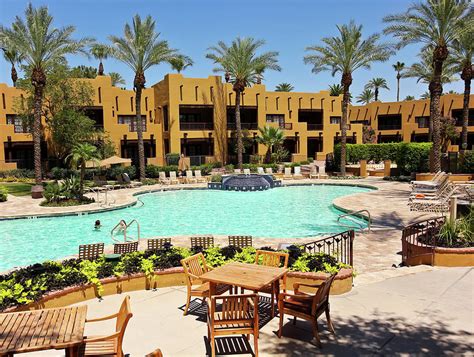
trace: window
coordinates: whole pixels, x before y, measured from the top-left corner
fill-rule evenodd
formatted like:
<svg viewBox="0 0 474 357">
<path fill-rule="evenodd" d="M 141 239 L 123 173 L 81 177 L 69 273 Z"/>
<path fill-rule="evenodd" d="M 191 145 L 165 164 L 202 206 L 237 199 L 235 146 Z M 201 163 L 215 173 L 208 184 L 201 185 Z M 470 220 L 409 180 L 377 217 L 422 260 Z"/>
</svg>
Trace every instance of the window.
<svg viewBox="0 0 474 357">
<path fill-rule="evenodd" d="M 6 117 L 6 123 L 12 125 L 14 125 L 14 132 L 17 133 L 31 133 L 31 128 L 28 124 L 26 120 L 25 122 L 22 118 L 15 114 L 7 114 Z"/>
<path fill-rule="evenodd" d="M 128 124 L 129 128 L 129 132 L 137 132 L 136 117 L 131 115 L 118 115 L 118 124 Z M 142 122 L 142 128 L 145 133 L 146 131 L 146 117 L 147 116 L 143 115 L 141 116 Z"/>
<path fill-rule="evenodd" d="M 415 121 L 418 125 L 418 128 L 429 128 L 429 116 L 421 116 L 419 117 L 415 117 Z"/>
<path fill-rule="evenodd" d="M 267 114 L 266 117 L 266 123 L 274 123 L 279 124 L 280 127 L 284 127 L 285 123 L 285 116 L 282 114 Z"/>
<path fill-rule="evenodd" d="M 168 131 L 169 129 L 169 123 L 168 110 L 168 106 L 163 106 L 163 115 L 164 131 Z"/>
<path fill-rule="evenodd" d="M 390 115 L 379 115 L 378 118 L 378 130 L 401 130 L 402 128 L 402 118 L 400 114 L 394 114 Z"/>
<path fill-rule="evenodd" d="M 330 124 L 336 124 L 340 125 L 341 121 L 341 117 L 337 116 L 331 116 L 330 119 Z"/>
</svg>

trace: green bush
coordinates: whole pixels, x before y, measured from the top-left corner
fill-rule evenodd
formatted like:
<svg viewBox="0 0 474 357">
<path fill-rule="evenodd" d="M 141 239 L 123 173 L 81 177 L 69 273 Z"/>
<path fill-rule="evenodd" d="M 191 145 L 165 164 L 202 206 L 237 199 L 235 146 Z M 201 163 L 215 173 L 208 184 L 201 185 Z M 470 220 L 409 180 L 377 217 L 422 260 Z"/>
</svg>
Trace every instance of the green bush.
<svg viewBox="0 0 474 357">
<path fill-rule="evenodd" d="M 467 151 L 464 153 L 460 155 L 459 172 L 462 173 L 474 173 L 474 150 L 470 151 Z"/>
<path fill-rule="evenodd" d="M 8 191 L 6 187 L 2 186 L 0 186 L 0 202 L 5 202 L 7 201 Z"/>
<path fill-rule="evenodd" d="M 79 175 L 79 171 L 67 168 L 55 167 L 53 167 L 50 171 L 49 175 L 48 176 L 55 180 L 60 180 L 64 179 L 68 177 L 75 176 Z"/>
<path fill-rule="evenodd" d="M 216 175 L 212 175 L 211 178 L 211 182 L 215 182 L 219 183 L 222 182 L 222 175 L 218 174 Z"/>
<path fill-rule="evenodd" d="M 401 174 L 409 174 L 412 172 L 425 172 L 429 170 L 429 157 L 432 143 L 402 143 L 364 144 L 347 144 L 346 151 L 346 159 L 348 163 L 357 163 L 361 160 L 373 161 L 379 163 L 385 160 L 390 160 L 396 163 L 399 169 Z M 341 147 L 339 143 L 334 149 L 334 167 L 339 168 L 340 164 Z"/>
<path fill-rule="evenodd" d="M 15 178 L 33 178 L 35 177 L 34 172 L 33 170 L 23 169 L 14 169 L 12 170 L 0 171 L 0 178 L 14 177 Z"/>
<path fill-rule="evenodd" d="M 169 166 L 165 166 L 147 165 L 145 169 L 145 171 L 146 177 L 151 178 L 158 178 L 159 176 L 159 172 L 165 172 L 167 176 L 169 176 L 169 172 L 172 171 L 178 171 L 178 166 L 173 165 Z"/>
<path fill-rule="evenodd" d="M 178 164 L 180 158 L 180 154 L 178 153 L 169 153 L 165 155 L 167 165 L 171 166 L 175 165 L 179 165 Z"/>
<path fill-rule="evenodd" d="M 109 180 L 116 180 L 116 177 L 124 173 L 127 173 L 131 180 L 136 178 L 137 170 L 135 166 L 132 165 L 127 167 L 119 166 L 114 166 L 106 170 L 106 178 Z"/>
</svg>

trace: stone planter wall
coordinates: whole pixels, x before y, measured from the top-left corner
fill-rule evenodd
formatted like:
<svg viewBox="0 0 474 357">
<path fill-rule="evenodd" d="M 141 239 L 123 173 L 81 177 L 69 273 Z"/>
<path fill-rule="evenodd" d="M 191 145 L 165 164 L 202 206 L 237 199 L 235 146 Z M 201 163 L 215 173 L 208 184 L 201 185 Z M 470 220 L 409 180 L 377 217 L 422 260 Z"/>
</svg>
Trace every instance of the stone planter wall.
<svg viewBox="0 0 474 357">
<path fill-rule="evenodd" d="M 435 247 L 433 252 L 433 248 L 427 245 L 415 245 L 407 242 L 411 257 L 405 262 L 410 266 L 423 264 L 428 265 L 450 267 L 457 267 L 474 266 L 474 248 L 451 248 Z"/>
<path fill-rule="evenodd" d="M 154 281 L 146 278 L 144 274 L 137 274 L 118 278 L 112 277 L 101 280 L 103 289 L 102 296 L 126 293 L 130 291 L 144 290 L 175 286 L 182 286 L 186 285 L 184 271 L 181 267 L 178 267 L 156 272 Z M 39 301 L 26 305 L 8 309 L 9 312 L 61 307 L 93 299 L 98 297 L 96 287 L 92 285 L 85 285 L 83 286 L 76 286 L 53 292 L 41 298 Z M 287 277 L 287 289 L 292 291 L 294 282 L 302 282 L 310 284 L 320 284 L 328 274 L 320 273 L 312 273 L 290 272 Z M 351 290 L 353 278 L 351 269 L 342 269 L 336 278 L 331 289 L 331 294 L 336 295 L 342 294 Z M 304 288 L 301 291 L 312 292 L 312 289 Z"/>
</svg>

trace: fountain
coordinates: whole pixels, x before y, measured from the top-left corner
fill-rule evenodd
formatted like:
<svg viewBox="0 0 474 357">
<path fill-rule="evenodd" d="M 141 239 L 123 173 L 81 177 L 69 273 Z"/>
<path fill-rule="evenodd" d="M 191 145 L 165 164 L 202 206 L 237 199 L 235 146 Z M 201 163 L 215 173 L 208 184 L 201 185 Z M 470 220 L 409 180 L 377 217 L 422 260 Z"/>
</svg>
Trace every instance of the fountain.
<svg viewBox="0 0 474 357">
<path fill-rule="evenodd" d="M 273 176 L 269 174 L 234 174 L 232 175 L 226 175 L 222 176 L 222 182 L 220 183 L 212 182 L 208 184 L 208 188 L 213 189 L 227 190 L 234 191 L 260 191 L 265 190 L 276 187 L 281 187 L 281 180 L 274 180 Z"/>
</svg>

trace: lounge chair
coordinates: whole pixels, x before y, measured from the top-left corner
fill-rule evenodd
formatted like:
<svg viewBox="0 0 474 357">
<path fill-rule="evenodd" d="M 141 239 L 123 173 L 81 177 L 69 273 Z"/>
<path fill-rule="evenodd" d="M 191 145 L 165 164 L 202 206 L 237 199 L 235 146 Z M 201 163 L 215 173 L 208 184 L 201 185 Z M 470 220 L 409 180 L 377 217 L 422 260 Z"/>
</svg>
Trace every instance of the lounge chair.
<svg viewBox="0 0 474 357">
<path fill-rule="evenodd" d="M 169 174 L 169 179 L 171 184 L 178 184 L 180 183 L 177 177 L 176 172 L 177 171 L 170 171 Z"/>
<path fill-rule="evenodd" d="M 301 173 L 301 168 L 300 166 L 296 166 L 295 168 L 294 166 L 294 171 L 293 178 L 296 179 L 303 179 L 304 177 Z"/>
<path fill-rule="evenodd" d="M 232 236 L 228 236 L 228 245 L 231 246 L 242 248 L 247 247 L 252 247 L 252 236 L 236 236 L 230 235 Z"/>
<path fill-rule="evenodd" d="M 329 176 L 326 174 L 325 170 L 325 166 L 324 164 L 320 166 L 318 166 L 318 178 L 321 179 L 328 179 Z"/>
<path fill-rule="evenodd" d="M 100 176 L 93 176 L 94 185 L 100 187 L 102 187 L 106 189 L 113 189 L 114 187 L 114 185 L 110 185 L 106 179 L 106 176 L 102 175 Z"/>
<path fill-rule="evenodd" d="M 265 173 L 263 167 L 257 167 L 257 173 L 261 175 Z"/>
<path fill-rule="evenodd" d="M 97 244 L 93 244 L 79 245 L 79 253 L 78 255 L 80 260 L 94 260 L 98 258 L 103 254 L 104 254 L 104 243 L 95 243 Z"/>
<path fill-rule="evenodd" d="M 169 185 L 170 183 L 170 179 L 166 177 L 166 173 L 164 172 L 159 172 L 159 181 L 162 185 L 163 184 Z"/>
<path fill-rule="evenodd" d="M 273 173 L 273 171 L 271 167 L 267 167 L 266 169 L 265 167 L 265 173 L 268 174 L 272 175 Z"/>
<path fill-rule="evenodd" d="M 132 181 L 127 173 L 123 173 L 122 176 L 125 183 L 129 184 L 132 188 L 137 187 L 143 186 L 141 182 L 134 182 Z"/>
<path fill-rule="evenodd" d="M 411 181 L 412 188 L 415 189 L 425 189 L 439 186 L 443 181 L 449 179 L 449 175 L 448 175 L 444 172 L 440 171 L 435 174 L 431 180 L 421 181 Z"/>
<path fill-rule="evenodd" d="M 86 323 L 97 322 L 116 318 L 115 332 L 108 335 L 96 336 L 86 336 L 84 339 L 83 344 L 80 348 L 79 355 L 84 356 L 112 356 L 123 357 L 124 355 L 122 348 L 122 344 L 124 335 L 128 322 L 133 315 L 130 308 L 130 297 L 126 296 L 124 299 L 118 312 L 108 316 L 92 319 L 86 319 Z"/>
<path fill-rule="evenodd" d="M 241 169 L 234 169 L 234 173 L 237 174 L 241 174 L 242 173 Z"/>
<path fill-rule="evenodd" d="M 251 174 L 250 169 L 247 168 L 243 170 L 243 173 L 246 175 L 250 175 Z"/>
<path fill-rule="evenodd" d="M 119 187 L 122 188 L 130 188 L 131 186 L 131 185 L 125 182 L 122 174 L 120 174 L 116 176 L 116 180 Z"/>
<path fill-rule="evenodd" d="M 313 329 L 313 334 L 316 339 L 318 348 L 322 348 L 318 331 L 317 318 L 325 312 L 329 330 L 335 335 L 334 328 L 330 316 L 330 312 L 329 295 L 331 286 L 337 274 L 335 272 L 321 284 L 314 284 L 294 283 L 293 287 L 294 291 L 294 294 L 284 293 L 280 293 L 278 300 L 280 318 L 279 323 L 278 337 L 281 338 L 284 319 L 284 314 L 294 316 L 293 324 L 296 324 L 296 320 L 298 317 L 311 322 Z M 299 290 L 300 286 L 303 286 L 318 289 L 314 295 L 304 293 Z"/>
<path fill-rule="evenodd" d="M 319 175 L 317 171 L 317 167 L 313 165 L 312 167 L 311 165 L 311 169 L 309 174 L 309 178 L 312 179 L 317 178 L 315 179 L 319 178 Z"/>
<path fill-rule="evenodd" d="M 430 181 L 426 181 L 426 183 L 422 184 L 423 181 L 415 181 L 419 183 L 412 183 L 412 188 L 413 192 L 434 192 L 438 191 L 443 188 L 450 182 L 449 180 L 449 176 L 447 175 L 440 175 L 442 176 L 438 176 L 438 179 Z"/>
<path fill-rule="evenodd" d="M 448 212 L 450 208 L 450 200 L 452 196 L 457 192 L 458 187 L 454 185 L 449 185 L 445 191 L 441 195 L 430 198 L 415 198 L 408 202 L 411 211 L 419 211 L 435 213 L 439 213 Z"/>
<path fill-rule="evenodd" d="M 165 248 L 166 246 L 170 246 L 171 244 L 171 238 L 155 238 L 151 239 L 147 239 L 147 250 L 150 251 L 161 250 Z"/>
<path fill-rule="evenodd" d="M 248 339 L 252 333 L 254 344 L 254 356 L 258 357 L 258 339 L 259 335 L 258 308 L 258 294 L 246 294 L 246 295 L 212 296 L 208 302 L 207 315 L 208 339 L 211 346 L 211 357 L 216 355 L 215 337 L 220 336 L 229 335 L 233 336 L 238 335 L 246 335 Z"/>
<path fill-rule="evenodd" d="M 138 240 L 133 242 L 116 243 L 113 245 L 114 249 L 114 254 L 121 254 L 121 255 L 138 251 Z"/>
<path fill-rule="evenodd" d="M 283 178 L 286 179 L 292 179 L 293 177 L 291 173 L 291 167 L 285 167 L 284 171 L 284 175 Z"/>
<path fill-rule="evenodd" d="M 194 171 L 195 177 L 197 182 L 202 182 L 206 183 L 208 181 L 207 178 L 202 176 L 201 170 L 196 170 Z"/>
<path fill-rule="evenodd" d="M 194 236 L 190 237 L 191 248 L 202 247 L 200 248 L 206 249 L 211 247 L 214 246 L 214 238 L 211 234 L 211 236 Z"/>
<path fill-rule="evenodd" d="M 194 178 L 192 170 L 187 170 L 186 173 L 186 179 L 185 177 L 186 183 L 197 183 L 197 181 L 195 177 Z"/>
<path fill-rule="evenodd" d="M 205 273 L 211 270 L 211 268 L 207 266 L 205 256 L 201 253 L 199 253 L 181 260 L 181 263 L 184 269 L 186 279 L 187 291 L 187 295 L 186 304 L 183 315 L 187 315 L 190 303 L 192 297 L 210 298 L 210 290 L 209 283 L 201 284 L 199 278 Z M 231 285 L 217 284 L 216 291 L 217 295 L 220 295 L 232 289 Z M 193 287 L 199 282 L 200 286 Z"/>
</svg>

